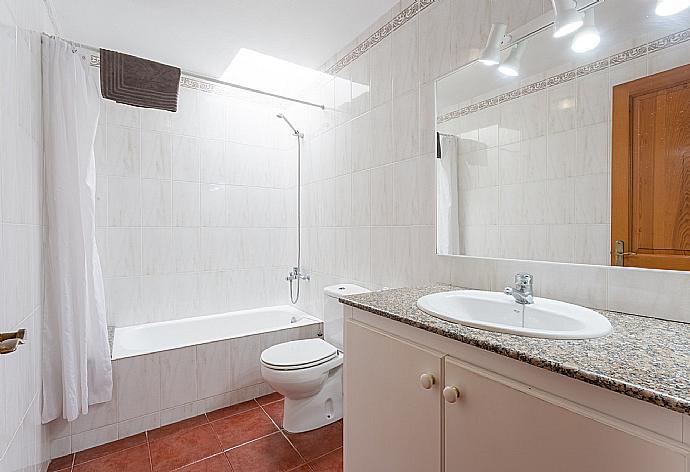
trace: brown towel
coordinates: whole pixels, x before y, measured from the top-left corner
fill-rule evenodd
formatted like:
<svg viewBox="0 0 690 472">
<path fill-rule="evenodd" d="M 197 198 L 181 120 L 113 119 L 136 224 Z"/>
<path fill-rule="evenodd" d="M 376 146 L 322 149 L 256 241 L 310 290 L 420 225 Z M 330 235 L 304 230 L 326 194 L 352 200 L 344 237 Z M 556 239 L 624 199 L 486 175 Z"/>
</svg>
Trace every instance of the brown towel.
<svg viewBox="0 0 690 472">
<path fill-rule="evenodd" d="M 181 72 L 179 68 L 147 60 L 137 57 L 100 48 L 100 76 L 102 96 L 116 102 L 139 107 L 152 108 L 176 112 L 180 76 Z"/>
</svg>

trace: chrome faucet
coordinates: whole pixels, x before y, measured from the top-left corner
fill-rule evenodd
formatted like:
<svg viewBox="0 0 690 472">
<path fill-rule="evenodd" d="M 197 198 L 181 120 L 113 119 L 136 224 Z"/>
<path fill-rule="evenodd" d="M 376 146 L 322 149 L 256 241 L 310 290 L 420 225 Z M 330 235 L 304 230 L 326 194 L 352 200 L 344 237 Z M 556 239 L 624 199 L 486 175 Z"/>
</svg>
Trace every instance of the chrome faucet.
<svg viewBox="0 0 690 472">
<path fill-rule="evenodd" d="M 294 267 L 293 269 L 286 278 L 287 281 L 291 282 L 298 279 L 305 280 L 310 280 L 310 276 L 305 272 L 302 272 L 300 268 L 298 267 Z"/>
<path fill-rule="evenodd" d="M 519 273 L 515 275 L 515 287 L 513 288 L 508 287 L 504 289 L 504 293 L 513 297 L 518 304 L 525 305 L 534 303 L 533 296 L 533 279 L 532 275 L 525 273 Z"/>
</svg>

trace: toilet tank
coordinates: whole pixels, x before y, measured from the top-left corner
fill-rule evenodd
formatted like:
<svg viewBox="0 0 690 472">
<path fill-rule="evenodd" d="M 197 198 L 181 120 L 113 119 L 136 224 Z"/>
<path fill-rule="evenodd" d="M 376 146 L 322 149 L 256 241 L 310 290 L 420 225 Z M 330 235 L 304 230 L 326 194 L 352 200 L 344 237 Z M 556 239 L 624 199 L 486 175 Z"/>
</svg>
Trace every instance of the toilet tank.
<svg viewBox="0 0 690 472">
<path fill-rule="evenodd" d="M 331 344 L 341 351 L 343 350 L 343 337 L 344 323 L 343 316 L 344 306 L 338 300 L 339 297 L 370 292 L 370 290 L 360 286 L 352 284 L 340 284 L 331 286 L 324 287 L 324 301 L 323 305 L 324 309 L 323 317 L 324 323 L 324 340 Z"/>
</svg>

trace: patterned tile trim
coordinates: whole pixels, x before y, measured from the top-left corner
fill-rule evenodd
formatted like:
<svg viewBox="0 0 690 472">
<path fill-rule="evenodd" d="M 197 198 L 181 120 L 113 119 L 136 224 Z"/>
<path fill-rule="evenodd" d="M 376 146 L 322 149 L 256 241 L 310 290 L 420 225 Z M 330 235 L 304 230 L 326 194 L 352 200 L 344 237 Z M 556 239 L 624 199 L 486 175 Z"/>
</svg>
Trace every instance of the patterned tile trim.
<svg viewBox="0 0 690 472">
<path fill-rule="evenodd" d="M 442 115 L 437 117 L 437 123 L 443 123 L 484 109 L 565 83 L 570 81 L 644 56 L 680 44 L 690 41 L 690 28 L 661 38 L 640 46 L 635 47 L 599 60 L 539 81 L 523 86 L 502 94 Z"/>
<path fill-rule="evenodd" d="M 399 28 L 412 19 L 420 12 L 435 2 L 435 0 L 417 0 L 402 11 L 343 57 L 335 64 L 326 70 L 327 74 L 335 75 L 370 49 L 387 37 L 394 31 Z"/>
<path fill-rule="evenodd" d="M 210 82 L 188 77 L 182 75 L 180 79 L 180 87 L 182 87 L 218 95 L 223 95 L 230 96 L 232 88 Z M 100 67 L 100 57 L 95 54 L 91 54 L 90 59 L 90 66 L 96 67 Z"/>
</svg>

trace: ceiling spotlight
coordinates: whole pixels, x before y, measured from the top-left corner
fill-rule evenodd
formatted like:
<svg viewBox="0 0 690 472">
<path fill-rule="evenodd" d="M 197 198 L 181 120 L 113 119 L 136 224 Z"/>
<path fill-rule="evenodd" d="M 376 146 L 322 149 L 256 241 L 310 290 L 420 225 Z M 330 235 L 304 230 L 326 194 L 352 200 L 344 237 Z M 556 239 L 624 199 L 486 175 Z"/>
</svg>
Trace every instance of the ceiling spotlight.
<svg viewBox="0 0 690 472">
<path fill-rule="evenodd" d="M 601 40 L 599 32 L 594 21 L 594 9 L 590 9 L 585 12 L 584 23 L 583 27 L 578 30 L 572 42 L 571 47 L 572 50 L 577 53 L 584 53 L 595 49 L 599 44 Z"/>
<path fill-rule="evenodd" d="M 690 7 L 690 0 L 657 0 L 657 4 L 655 12 L 659 16 L 668 16 L 673 15 L 682 11 Z"/>
<path fill-rule="evenodd" d="M 501 63 L 498 69 L 504 75 L 511 77 L 515 77 L 519 75 L 520 69 L 520 65 L 522 57 L 526 48 L 527 41 L 523 40 L 512 48 L 509 55 L 505 61 Z"/>
<path fill-rule="evenodd" d="M 554 32 L 553 37 L 558 38 L 566 36 L 578 30 L 583 24 L 583 14 L 577 11 L 577 5 L 575 0 L 552 0 L 555 18 L 554 23 Z"/>
<path fill-rule="evenodd" d="M 500 47 L 506 36 L 507 25 L 502 23 L 493 23 L 491 29 L 490 34 L 488 38 L 487 43 L 478 60 L 485 65 L 492 66 L 500 63 Z"/>
</svg>

